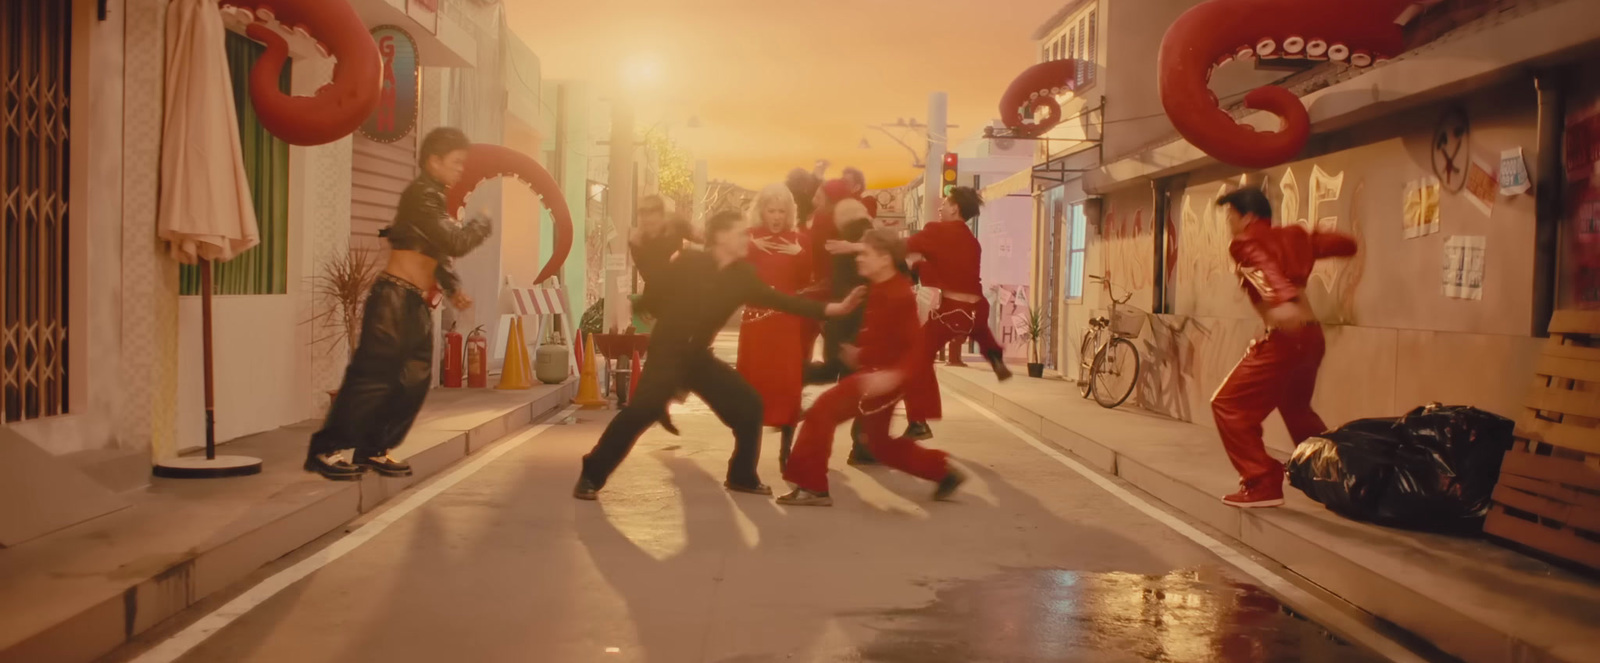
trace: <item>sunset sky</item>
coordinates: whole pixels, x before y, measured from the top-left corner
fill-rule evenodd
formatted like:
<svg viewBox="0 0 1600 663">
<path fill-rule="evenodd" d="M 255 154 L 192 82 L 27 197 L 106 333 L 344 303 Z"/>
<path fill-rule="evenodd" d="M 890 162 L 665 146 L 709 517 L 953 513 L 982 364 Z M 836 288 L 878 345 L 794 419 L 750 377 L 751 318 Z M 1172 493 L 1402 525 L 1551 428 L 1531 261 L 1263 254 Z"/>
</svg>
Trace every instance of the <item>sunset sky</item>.
<svg viewBox="0 0 1600 663">
<path fill-rule="evenodd" d="M 623 71 L 652 71 L 658 89 L 638 94 L 638 125 L 669 127 L 673 138 L 709 163 L 710 176 L 753 188 L 779 180 L 796 165 L 809 169 L 818 157 L 832 161 L 831 175 L 848 165 L 861 167 L 874 187 L 901 185 L 915 176 L 908 151 L 868 126 L 912 117 L 925 122 L 930 91 L 949 93 L 953 143 L 967 137 L 998 116 L 998 98 L 1013 78 L 1036 60 L 1030 34 L 1069 0 L 652 0 L 505 0 L 510 27 L 538 53 L 545 78 L 579 78 L 602 84 L 615 82 Z M 908 133 L 901 136 L 921 151 L 925 139 Z M 702 128 L 685 128 L 689 117 L 699 117 Z M 871 143 L 870 151 L 858 148 L 863 137 Z"/>
</svg>

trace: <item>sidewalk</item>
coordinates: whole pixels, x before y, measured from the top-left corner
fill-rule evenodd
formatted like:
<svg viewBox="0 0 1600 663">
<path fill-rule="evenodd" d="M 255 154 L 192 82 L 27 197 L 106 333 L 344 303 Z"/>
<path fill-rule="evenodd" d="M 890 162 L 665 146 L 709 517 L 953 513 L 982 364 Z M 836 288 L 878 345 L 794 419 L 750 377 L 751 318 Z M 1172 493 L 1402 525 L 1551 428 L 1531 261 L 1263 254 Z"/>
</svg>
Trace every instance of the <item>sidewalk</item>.
<svg viewBox="0 0 1600 663">
<path fill-rule="evenodd" d="M 1044 440 L 1074 454 L 1103 472 L 1115 475 L 1192 517 L 1217 529 L 1364 610 L 1423 637 L 1448 653 L 1470 662 L 1600 661 L 1600 584 L 1481 539 L 1468 539 L 1391 529 L 1353 521 L 1332 513 L 1287 485 L 1285 508 L 1244 510 L 1224 506 L 1219 498 L 1237 488 L 1237 478 L 1213 429 L 1157 416 L 1129 405 L 1110 411 L 1080 397 L 1077 386 L 1063 380 L 1019 377 L 1001 385 L 986 369 L 939 367 L 941 385 L 984 404 Z M 1269 449 L 1275 457 L 1288 458 L 1284 449 Z"/>
<path fill-rule="evenodd" d="M 307 422 L 223 444 L 225 452 L 262 458 L 264 471 L 256 476 L 210 480 L 152 479 L 150 487 L 125 494 L 133 506 L 0 552 L 0 662 L 90 662 L 176 613 L 243 578 L 268 563 L 336 529 L 412 485 L 569 403 L 576 381 L 560 385 L 539 385 L 527 391 L 438 390 L 431 394 L 411 433 L 393 455 L 412 464 L 416 476 L 394 480 L 370 474 L 357 482 L 330 482 L 301 471 L 307 442 L 319 422 Z"/>
</svg>

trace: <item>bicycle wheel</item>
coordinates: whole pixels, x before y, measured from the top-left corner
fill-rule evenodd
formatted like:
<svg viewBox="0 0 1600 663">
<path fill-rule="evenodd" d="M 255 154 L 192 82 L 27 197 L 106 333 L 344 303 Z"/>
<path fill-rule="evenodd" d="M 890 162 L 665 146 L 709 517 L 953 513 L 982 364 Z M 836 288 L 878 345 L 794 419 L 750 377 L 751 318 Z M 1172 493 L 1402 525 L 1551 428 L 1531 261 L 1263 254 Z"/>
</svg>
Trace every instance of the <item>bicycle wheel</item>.
<svg viewBox="0 0 1600 663">
<path fill-rule="evenodd" d="M 1096 355 L 1095 362 L 1091 372 L 1095 400 L 1104 407 L 1109 409 L 1118 407 L 1128 399 L 1137 383 L 1140 370 L 1140 358 L 1136 348 L 1132 342 L 1123 338 L 1115 338 Z"/>
<path fill-rule="evenodd" d="M 1080 367 L 1078 381 L 1082 398 L 1087 399 L 1091 396 L 1093 383 L 1092 376 L 1095 343 L 1099 335 L 1092 330 L 1085 333 L 1080 350 L 1079 359 Z"/>
</svg>

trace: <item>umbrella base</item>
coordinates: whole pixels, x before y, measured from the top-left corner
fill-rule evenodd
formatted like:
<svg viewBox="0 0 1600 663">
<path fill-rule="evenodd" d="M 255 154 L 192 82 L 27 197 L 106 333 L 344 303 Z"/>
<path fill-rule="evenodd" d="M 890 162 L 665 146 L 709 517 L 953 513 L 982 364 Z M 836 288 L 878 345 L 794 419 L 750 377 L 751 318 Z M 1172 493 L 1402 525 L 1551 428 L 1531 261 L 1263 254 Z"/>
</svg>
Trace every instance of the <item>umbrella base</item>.
<svg viewBox="0 0 1600 663">
<path fill-rule="evenodd" d="M 256 458 L 243 456 L 218 456 L 212 460 L 201 457 L 186 457 L 172 459 L 158 463 L 152 468 L 152 474 L 157 477 L 178 479 L 221 478 L 260 474 L 262 467 L 262 461 Z"/>
</svg>

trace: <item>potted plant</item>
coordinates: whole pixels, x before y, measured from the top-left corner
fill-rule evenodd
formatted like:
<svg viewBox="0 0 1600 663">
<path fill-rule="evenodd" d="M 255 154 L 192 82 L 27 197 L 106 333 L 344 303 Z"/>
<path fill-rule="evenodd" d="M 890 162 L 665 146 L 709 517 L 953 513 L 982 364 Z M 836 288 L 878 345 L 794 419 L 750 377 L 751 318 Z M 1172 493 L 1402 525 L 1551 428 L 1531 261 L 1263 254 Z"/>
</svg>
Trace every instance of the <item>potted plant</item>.
<svg viewBox="0 0 1600 663">
<path fill-rule="evenodd" d="M 1029 342 L 1029 361 L 1027 365 L 1028 375 L 1033 378 L 1043 378 L 1044 365 L 1041 360 L 1039 342 L 1048 331 L 1050 320 L 1042 311 L 1030 307 L 1024 321 L 1023 337 Z"/>
<path fill-rule="evenodd" d="M 313 278 L 313 293 L 327 308 L 311 319 L 332 328 L 332 332 L 315 340 L 314 344 L 344 338 L 349 356 L 353 358 L 360 336 L 364 303 L 379 270 L 378 258 L 374 252 L 364 248 L 351 248 L 343 256 L 336 256 L 322 263 L 321 273 Z M 330 397 L 336 396 L 338 390 L 330 390 Z M 338 344 L 328 343 L 329 352 Z"/>
</svg>

